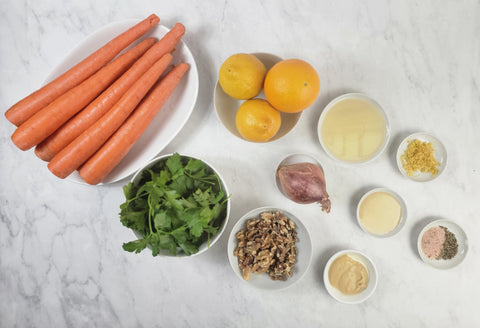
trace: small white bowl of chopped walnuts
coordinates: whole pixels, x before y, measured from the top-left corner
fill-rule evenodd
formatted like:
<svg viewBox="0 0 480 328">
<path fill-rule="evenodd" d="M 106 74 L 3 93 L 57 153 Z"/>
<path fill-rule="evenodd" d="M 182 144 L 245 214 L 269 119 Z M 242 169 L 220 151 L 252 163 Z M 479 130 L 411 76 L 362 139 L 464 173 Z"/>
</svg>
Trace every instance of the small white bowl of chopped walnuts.
<svg viewBox="0 0 480 328">
<path fill-rule="evenodd" d="M 228 242 L 228 256 L 232 269 L 240 279 L 257 288 L 268 290 L 275 290 L 287 288 L 301 279 L 307 271 L 310 265 L 312 256 L 312 243 L 307 229 L 299 219 L 287 211 L 272 207 L 262 207 L 250 211 L 240 218 L 231 231 Z"/>
</svg>

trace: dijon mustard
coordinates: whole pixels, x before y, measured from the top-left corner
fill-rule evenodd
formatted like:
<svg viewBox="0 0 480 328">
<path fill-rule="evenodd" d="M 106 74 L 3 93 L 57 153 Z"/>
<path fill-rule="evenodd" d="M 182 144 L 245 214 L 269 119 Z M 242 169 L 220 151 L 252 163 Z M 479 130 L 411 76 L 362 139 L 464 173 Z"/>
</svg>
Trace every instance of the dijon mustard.
<svg viewBox="0 0 480 328">
<path fill-rule="evenodd" d="M 368 284 L 369 278 L 368 272 L 365 266 L 360 262 L 354 259 L 349 254 L 344 254 L 333 261 L 328 271 L 329 280 L 331 285 L 345 295 L 353 295 L 358 294 L 364 290 L 365 290 Z"/>
</svg>

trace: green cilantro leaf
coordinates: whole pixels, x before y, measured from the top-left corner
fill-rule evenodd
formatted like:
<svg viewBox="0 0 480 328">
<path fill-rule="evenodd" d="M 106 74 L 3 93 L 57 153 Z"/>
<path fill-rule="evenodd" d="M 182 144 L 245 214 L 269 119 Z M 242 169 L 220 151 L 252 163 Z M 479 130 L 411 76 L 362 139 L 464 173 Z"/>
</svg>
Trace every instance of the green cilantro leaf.
<svg viewBox="0 0 480 328">
<path fill-rule="evenodd" d="M 134 190 L 133 185 L 130 181 L 127 185 L 123 186 L 123 191 L 125 196 L 127 200 L 130 199 L 134 198 L 136 193 Z"/>
<path fill-rule="evenodd" d="M 159 212 L 161 213 L 157 213 L 154 217 L 154 225 L 156 230 L 159 231 L 165 231 L 170 229 L 171 227 L 171 218 L 168 216 L 167 216 L 165 212 Z"/>
<path fill-rule="evenodd" d="M 126 251 L 132 252 L 139 253 L 144 249 L 146 248 L 147 244 L 147 240 L 145 239 L 140 239 L 126 243 L 123 244 L 123 249 Z"/>
<path fill-rule="evenodd" d="M 166 162 L 166 166 L 169 170 L 172 176 L 174 176 L 180 173 L 180 171 L 183 171 L 183 168 L 181 156 L 178 154 L 176 153 L 169 157 Z"/>
</svg>

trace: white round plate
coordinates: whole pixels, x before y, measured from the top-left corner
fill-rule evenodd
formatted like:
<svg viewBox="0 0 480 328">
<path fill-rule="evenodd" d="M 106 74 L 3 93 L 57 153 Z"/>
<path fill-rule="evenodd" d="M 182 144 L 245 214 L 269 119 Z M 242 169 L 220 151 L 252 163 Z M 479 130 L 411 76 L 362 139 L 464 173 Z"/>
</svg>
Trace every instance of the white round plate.
<svg viewBox="0 0 480 328">
<path fill-rule="evenodd" d="M 377 286 L 378 280 L 378 275 L 376 267 L 373 261 L 365 254 L 359 251 L 353 250 L 343 250 L 335 254 L 330 258 L 325 267 L 323 277 L 325 286 L 328 292 L 333 298 L 342 303 L 349 304 L 357 304 L 363 302 L 369 298 L 375 291 Z M 344 295 L 338 290 L 330 284 L 329 277 L 329 270 L 332 263 L 336 259 L 345 254 L 347 254 L 355 260 L 359 261 L 366 267 L 369 277 L 369 281 L 366 289 L 358 294 L 354 295 Z"/>
<path fill-rule="evenodd" d="M 467 253 L 468 249 L 468 240 L 465 232 L 460 226 L 453 222 L 445 220 L 438 220 L 431 222 L 424 227 L 420 233 L 417 242 L 417 248 L 420 256 L 423 261 L 428 264 L 436 268 L 441 269 L 449 269 L 454 267 L 461 263 L 464 259 Z M 423 235 L 426 231 L 433 227 L 437 227 L 438 226 L 443 226 L 453 233 L 454 233 L 457 240 L 458 246 L 458 251 L 456 255 L 452 259 L 446 260 L 441 259 L 437 260 L 428 258 L 422 251 L 421 242 Z"/>
<path fill-rule="evenodd" d="M 243 140 L 245 140 L 238 131 L 235 124 L 237 110 L 245 100 L 238 100 L 227 95 L 223 90 L 218 81 L 217 81 L 214 92 L 214 103 L 217 116 L 224 126 L 234 135 Z M 276 140 L 282 137 L 292 130 L 299 120 L 303 111 L 296 113 L 290 113 L 280 112 L 281 116 L 281 125 L 279 131 L 270 139 L 267 142 Z M 283 59 L 272 54 L 264 53 L 253 53 L 265 66 L 267 71 L 278 62 Z M 261 94 L 253 98 L 266 99 L 262 88 Z"/>
<path fill-rule="evenodd" d="M 233 270 L 239 279 L 252 286 L 260 289 L 269 290 L 280 290 L 291 286 L 300 280 L 307 271 L 310 265 L 312 256 L 312 243 L 308 232 L 306 228 L 300 220 L 292 214 L 282 209 L 271 207 L 262 207 L 250 211 L 241 217 L 237 222 L 231 231 L 228 241 L 228 259 Z M 267 273 L 261 274 L 251 274 L 248 281 L 244 280 L 238 264 L 237 257 L 233 255 L 234 251 L 237 246 L 237 242 L 236 235 L 238 231 L 246 228 L 246 222 L 250 219 L 258 217 L 262 212 L 274 212 L 279 211 L 294 222 L 296 226 L 297 236 L 298 240 L 296 244 L 297 250 L 296 263 L 292 270 L 292 276 L 284 281 L 278 281 L 271 280 Z"/>
<path fill-rule="evenodd" d="M 434 179 L 440 175 L 444 170 L 446 166 L 447 162 L 447 154 L 446 150 L 444 146 L 440 140 L 434 136 L 430 134 L 419 132 L 410 135 L 403 140 L 400 144 L 397 151 L 396 158 L 397 165 L 401 173 L 406 177 L 410 179 L 415 181 L 422 182 L 430 181 Z M 408 142 L 414 140 L 417 139 L 422 142 L 432 142 L 434 149 L 434 155 L 435 159 L 439 162 L 438 172 L 434 177 L 429 173 L 415 172 L 413 176 L 409 176 L 404 168 L 402 163 L 401 158 L 408 146 Z"/>
<path fill-rule="evenodd" d="M 199 87 L 198 71 L 193 55 L 182 39 L 176 47 L 171 64 L 176 65 L 182 62 L 188 63 L 190 67 L 173 93 L 147 129 L 124 158 L 104 180 L 101 184 L 109 184 L 126 178 L 142 167 L 167 146 L 185 125 L 193 110 L 197 99 Z M 88 36 L 60 63 L 55 67 L 45 80 L 45 84 L 54 79 L 112 39 L 141 20 L 135 19 L 130 19 L 109 24 Z M 157 25 L 126 49 L 130 49 L 146 38 L 153 37 L 160 39 L 170 30 L 166 27 L 161 25 Z M 65 179 L 72 181 L 86 184 L 81 178 L 76 170 Z"/>
</svg>

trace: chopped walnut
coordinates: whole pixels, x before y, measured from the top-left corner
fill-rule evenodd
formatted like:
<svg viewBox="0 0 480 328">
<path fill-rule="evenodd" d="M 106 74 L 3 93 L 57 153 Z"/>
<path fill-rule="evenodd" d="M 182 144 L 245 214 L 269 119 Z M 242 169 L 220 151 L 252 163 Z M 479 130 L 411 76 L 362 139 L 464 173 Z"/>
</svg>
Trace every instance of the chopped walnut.
<svg viewBox="0 0 480 328">
<path fill-rule="evenodd" d="M 280 212 L 264 212 L 260 214 L 260 218 L 254 218 L 247 220 L 246 229 L 239 231 L 236 235 L 238 243 L 234 253 L 238 260 L 239 267 L 245 280 L 249 280 L 251 273 L 267 273 L 272 280 L 285 280 L 292 275 L 292 269 L 295 264 L 297 251 L 296 244 L 298 240 L 294 222 Z"/>
</svg>

